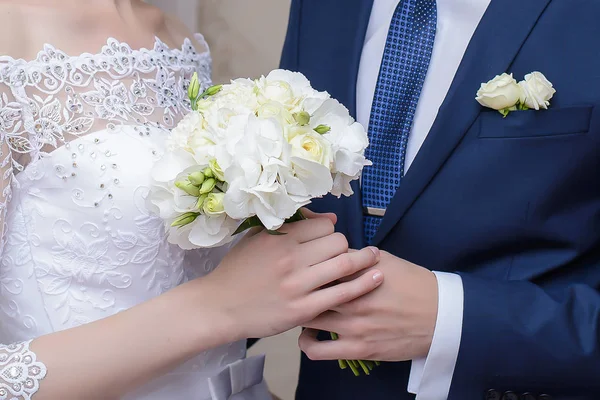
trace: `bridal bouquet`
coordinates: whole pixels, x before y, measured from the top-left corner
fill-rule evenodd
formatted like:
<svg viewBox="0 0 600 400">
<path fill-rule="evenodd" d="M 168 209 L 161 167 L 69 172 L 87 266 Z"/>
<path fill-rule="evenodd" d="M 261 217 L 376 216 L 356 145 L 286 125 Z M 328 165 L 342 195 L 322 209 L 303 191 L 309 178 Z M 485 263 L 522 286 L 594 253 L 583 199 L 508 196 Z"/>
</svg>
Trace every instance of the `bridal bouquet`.
<svg viewBox="0 0 600 400">
<path fill-rule="evenodd" d="M 364 166 L 370 164 L 363 155 L 369 141 L 364 128 L 350 117 L 348 110 L 326 93 L 315 91 L 303 74 L 282 70 L 276 70 L 258 80 L 238 79 L 226 85 L 212 86 L 202 94 L 195 74 L 187 91 L 193 108 L 173 130 L 168 141 L 166 152 L 151 171 L 153 182 L 149 197 L 150 206 L 165 222 L 170 242 L 186 249 L 216 247 L 232 241 L 235 235 L 253 226 L 263 226 L 273 234 L 288 220 L 301 218 L 298 211 L 313 199 L 330 193 L 336 196 L 353 194 L 350 182 L 358 178 Z"/>
<path fill-rule="evenodd" d="M 283 70 L 276 70 L 258 80 L 238 79 L 226 85 L 212 86 L 201 94 L 197 76 L 192 77 L 188 91 L 192 109 L 173 130 L 168 140 L 166 152 L 151 171 L 153 182 L 148 199 L 149 207 L 165 221 L 169 241 L 185 249 L 217 247 L 232 241 L 236 235 L 254 226 L 262 226 L 273 234 L 286 222 L 302 219 L 300 208 L 310 203 L 312 199 L 331 193 L 336 196 L 353 194 L 350 182 L 359 178 L 363 167 L 371 163 L 363 156 L 369 141 L 365 129 L 350 116 L 347 109 L 327 93 L 316 91 L 302 74 Z M 357 373 L 359 364 L 348 365 Z"/>
</svg>

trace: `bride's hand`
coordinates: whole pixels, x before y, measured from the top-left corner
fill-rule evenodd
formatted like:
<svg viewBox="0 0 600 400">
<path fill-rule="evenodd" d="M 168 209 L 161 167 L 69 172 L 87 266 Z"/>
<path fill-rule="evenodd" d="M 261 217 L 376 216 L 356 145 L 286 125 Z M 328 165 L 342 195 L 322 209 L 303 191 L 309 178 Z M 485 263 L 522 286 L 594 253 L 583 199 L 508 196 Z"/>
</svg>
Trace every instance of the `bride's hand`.
<svg viewBox="0 0 600 400">
<path fill-rule="evenodd" d="M 370 292 L 382 283 L 383 277 L 379 271 L 373 270 L 341 283 L 338 280 L 374 266 L 379 260 L 379 250 L 375 248 L 366 248 L 360 251 L 348 253 L 348 242 L 342 234 L 334 233 L 335 216 L 308 213 L 309 219 L 285 225 L 280 229 L 285 235 L 274 236 L 265 231 L 254 231 L 241 240 L 228 254 L 215 271 L 204 279 L 215 301 L 214 306 L 224 313 L 237 335 L 236 339 L 271 336 L 300 325 L 325 311 Z"/>
</svg>

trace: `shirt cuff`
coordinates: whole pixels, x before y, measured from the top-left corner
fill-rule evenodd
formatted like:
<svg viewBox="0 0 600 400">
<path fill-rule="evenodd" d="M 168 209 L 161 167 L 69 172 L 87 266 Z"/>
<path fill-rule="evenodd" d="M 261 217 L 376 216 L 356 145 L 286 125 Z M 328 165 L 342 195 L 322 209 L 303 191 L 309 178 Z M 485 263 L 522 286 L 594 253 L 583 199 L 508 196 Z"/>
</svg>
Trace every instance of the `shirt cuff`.
<svg viewBox="0 0 600 400">
<path fill-rule="evenodd" d="M 440 272 L 433 272 L 436 276 L 438 285 L 438 311 L 435 329 L 430 349 L 426 358 L 412 360 L 412 362 L 407 391 L 417 395 L 415 400 L 447 400 L 459 351 L 462 332 L 462 328 L 464 301 L 464 294 L 462 280 L 460 276 L 456 274 Z"/>
</svg>

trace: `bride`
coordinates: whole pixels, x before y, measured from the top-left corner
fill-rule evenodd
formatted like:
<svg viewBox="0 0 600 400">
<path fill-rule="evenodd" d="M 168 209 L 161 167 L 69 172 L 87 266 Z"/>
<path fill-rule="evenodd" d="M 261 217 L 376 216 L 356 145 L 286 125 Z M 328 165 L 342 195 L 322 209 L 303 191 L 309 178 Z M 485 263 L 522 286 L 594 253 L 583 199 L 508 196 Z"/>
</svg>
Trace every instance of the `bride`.
<svg viewBox="0 0 600 400">
<path fill-rule="evenodd" d="M 233 248 L 185 252 L 167 243 L 160 221 L 145 209 L 150 167 L 163 151 L 162 144 L 169 131 L 188 110 L 185 93 L 191 74 L 197 70 L 205 87 L 210 85 L 210 56 L 202 35 L 189 36 L 179 24 L 140 0 L 0 0 L 0 144 L 2 239 L 0 253 L 0 356 L 0 399 L 132 399 L 263 400 L 269 397 L 262 376 L 262 359 L 245 359 L 245 338 L 271 336 L 301 324 L 322 312 L 377 288 L 383 278 L 375 270 L 340 284 L 339 279 L 372 266 L 378 261 L 376 248 L 348 254 L 346 238 L 334 233 L 334 215 L 311 215 L 311 219 L 285 226 L 288 235 L 274 236 L 254 230 Z"/>
</svg>

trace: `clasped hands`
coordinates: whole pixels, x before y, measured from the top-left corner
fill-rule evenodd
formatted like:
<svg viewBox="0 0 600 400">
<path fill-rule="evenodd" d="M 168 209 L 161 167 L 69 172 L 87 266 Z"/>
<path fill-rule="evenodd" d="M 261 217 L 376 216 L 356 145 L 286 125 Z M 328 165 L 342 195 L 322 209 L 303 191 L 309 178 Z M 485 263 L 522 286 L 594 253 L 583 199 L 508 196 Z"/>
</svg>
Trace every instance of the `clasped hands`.
<svg viewBox="0 0 600 400">
<path fill-rule="evenodd" d="M 265 337 L 277 334 L 298 326 L 306 327 L 299 340 L 300 348 L 313 360 L 335 359 L 397 361 L 426 357 L 430 347 L 437 316 L 437 281 L 434 273 L 371 246 L 357 251 L 349 250 L 346 238 L 341 234 L 334 232 L 335 214 L 315 214 L 305 210 L 306 220 L 284 225 L 280 231 L 286 235 L 271 235 L 263 230 L 252 230 L 226 255 L 217 269 L 204 279 L 203 291 L 212 304 L 206 304 L 205 310 L 222 310 L 214 315 L 215 324 L 230 342 L 250 337 Z M 338 333 L 339 340 L 320 342 L 315 338 L 318 330 Z"/>
<path fill-rule="evenodd" d="M 384 277 L 382 284 L 371 292 L 327 311 L 304 324 L 305 329 L 299 339 L 299 347 L 311 360 L 352 360 L 356 359 L 386 361 L 403 361 L 427 357 L 431 345 L 437 317 L 438 301 L 437 279 L 431 271 L 394 256 L 386 251 L 378 251 L 378 261 L 372 268 L 378 270 Z M 316 338 L 319 331 L 336 332 L 340 339 L 335 341 L 320 341 Z M 358 275 L 368 273 L 368 269 L 343 280 L 353 279 Z"/>
</svg>

